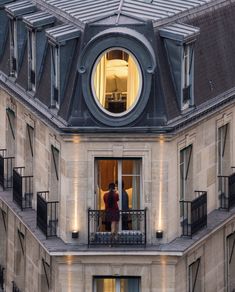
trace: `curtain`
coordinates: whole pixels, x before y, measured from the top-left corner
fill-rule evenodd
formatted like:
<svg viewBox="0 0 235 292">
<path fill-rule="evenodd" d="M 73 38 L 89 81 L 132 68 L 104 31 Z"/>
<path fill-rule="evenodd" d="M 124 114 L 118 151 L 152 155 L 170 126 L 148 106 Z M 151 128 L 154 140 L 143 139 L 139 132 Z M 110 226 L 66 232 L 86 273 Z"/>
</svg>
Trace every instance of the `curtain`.
<svg viewBox="0 0 235 292">
<path fill-rule="evenodd" d="M 96 68 L 95 74 L 94 77 L 94 85 L 96 94 L 99 101 L 102 106 L 105 107 L 105 98 L 106 80 L 106 55 L 104 55 L 100 60 Z"/>
<path fill-rule="evenodd" d="M 128 72 L 127 91 L 127 109 L 128 109 L 132 106 L 136 99 L 138 92 L 140 83 L 139 76 L 139 72 L 136 64 L 131 56 L 129 56 L 128 63 Z"/>
</svg>

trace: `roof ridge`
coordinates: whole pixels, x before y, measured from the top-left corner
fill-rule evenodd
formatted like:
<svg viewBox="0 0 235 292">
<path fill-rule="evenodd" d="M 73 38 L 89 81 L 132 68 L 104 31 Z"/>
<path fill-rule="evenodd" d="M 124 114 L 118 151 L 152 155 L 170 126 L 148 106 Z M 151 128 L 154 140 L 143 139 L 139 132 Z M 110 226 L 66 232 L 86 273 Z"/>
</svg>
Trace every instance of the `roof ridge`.
<svg viewBox="0 0 235 292">
<path fill-rule="evenodd" d="M 123 5 L 125 0 L 120 0 L 119 6 L 117 11 L 117 15 L 116 24 L 118 24 L 122 10 Z"/>
</svg>

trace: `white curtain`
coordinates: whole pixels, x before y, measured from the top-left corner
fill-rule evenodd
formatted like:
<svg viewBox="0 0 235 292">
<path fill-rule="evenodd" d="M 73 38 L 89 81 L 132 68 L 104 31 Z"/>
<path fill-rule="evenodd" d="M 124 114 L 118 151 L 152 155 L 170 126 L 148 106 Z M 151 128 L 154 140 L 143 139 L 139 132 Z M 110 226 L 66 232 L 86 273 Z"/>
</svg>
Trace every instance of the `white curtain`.
<svg viewBox="0 0 235 292">
<path fill-rule="evenodd" d="M 105 104 L 105 100 L 106 82 L 106 55 L 104 55 L 100 60 L 96 68 L 96 70 L 94 78 L 94 85 L 96 94 L 99 101 L 104 108 Z"/>
<path fill-rule="evenodd" d="M 131 107 L 136 99 L 139 88 L 139 81 L 140 83 L 139 77 L 139 73 L 136 64 L 131 56 L 129 56 L 128 63 L 128 73 L 127 92 L 127 109 Z"/>
</svg>

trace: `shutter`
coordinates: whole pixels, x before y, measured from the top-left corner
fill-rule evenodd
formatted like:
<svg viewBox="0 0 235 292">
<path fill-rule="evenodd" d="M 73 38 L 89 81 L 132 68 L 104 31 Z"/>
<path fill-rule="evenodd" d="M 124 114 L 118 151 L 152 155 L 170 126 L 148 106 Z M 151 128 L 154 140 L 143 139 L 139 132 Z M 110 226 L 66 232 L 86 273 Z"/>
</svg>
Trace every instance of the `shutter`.
<svg viewBox="0 0 235 292">
<path fill-rule="evenodd" d="M 229 255 L 229 264 L 231 264 L 231 263 L 233 256 L 235 244 L 235 239 L 234 237 L 233 242 L 230 254 Z"/>
<path fill-rule="evenodd" d="M 15 114 L 11 109 L 7 109 L 6 112 L 8 120 L 12 135 L 13 139 L 15 140 L 14 126 L 14 122 L 13 122 L 15 118 Z"/>
<path fill-rule="evenodd" d="M 53 146 L 51 146 L 52 155 L 53 161 L 53 163 L 55 170 L 57 180 L 59 180 L 58 169 L 58 162 L 59 150 L 57 149 Z"/>
<path fill-rule="evenodd" d="M 24 244 L 23 246 L 24 241 L 24 237 L 25 237 L 23 233 L 18 229 L 18 235 L 21 248 L 22 253 L 24 256 Z"/>
<path fill-rule="evenodd" d="M 189 266 L 189 278 L 190 276 L 189 283 L 189 291 L 192 292 L 197 292 L 201 291 L 200 286 L 199 287 L 199 289 L 197 289 L 198 285 L 201 285 L 200 284 L 200 275 L 199 271 L 200 267 L 200 258 L 193 263 Z"/>
<path fill-rule="evenodd" d="M 191 160 L 192 149 L 192 145 L 188 146 L 185 150 L 186 150 L 186 167 L 185 180 L 189 179 L 188 178 L 189 169 Z"/>
<path fill-rule="evenodd" d="M 27 124 L 27 130 L 28 136 L 30 147 L 32 158 L 33 156 L 33 134 L 34 130 L 31 126 Z"/>
<path fill-rule="evenodd" d="M 42 264 L 44 275 L 42 275 L 42 278 L 45 274 L 46 283 L 49 290 L 50 286 L 50 266 L 42 257 Z"/>
<path fill-rule="evenodd" d="M 7 231 L 6 218 L 6 212 L 4 212 L 1 208 L 1 212 L 4 226 L 5 232 Z"/>
</svg>

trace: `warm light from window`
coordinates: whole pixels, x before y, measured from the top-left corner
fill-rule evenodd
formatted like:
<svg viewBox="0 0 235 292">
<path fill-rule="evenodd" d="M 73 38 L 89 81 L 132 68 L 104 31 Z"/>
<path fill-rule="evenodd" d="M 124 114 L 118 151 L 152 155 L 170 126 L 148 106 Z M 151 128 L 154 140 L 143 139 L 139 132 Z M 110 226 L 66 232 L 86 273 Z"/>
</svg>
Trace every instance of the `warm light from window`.
<svg viewBox="0 0 235 292">
<path fill-rule="evenodd" d="M 108 112 L 116 115 L 127 112 L 133 108 L 137 102 L 140 95 L 142 84 L 142 78 L 139 65 L 135 57 L 128 52 L 120 49 L 114 49 L 104 52 L 94 66 L 92 77 L 92 83 L 93 93 L 99 106 Z"/>
</svg>

